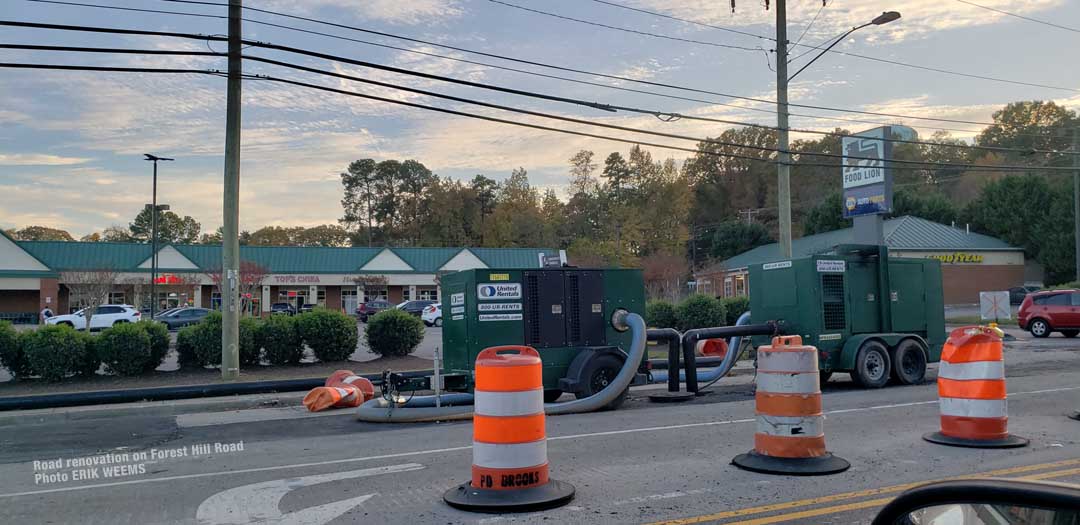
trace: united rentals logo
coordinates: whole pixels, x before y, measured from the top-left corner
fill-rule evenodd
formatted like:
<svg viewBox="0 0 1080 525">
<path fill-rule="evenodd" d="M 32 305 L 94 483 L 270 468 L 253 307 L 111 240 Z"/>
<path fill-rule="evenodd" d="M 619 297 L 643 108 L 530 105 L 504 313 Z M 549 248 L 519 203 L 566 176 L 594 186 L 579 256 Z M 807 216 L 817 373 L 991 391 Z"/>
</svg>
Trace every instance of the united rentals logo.
<svg viewBox="0 0 1080 525">
<path fill-rule="evenodd" d="M 521 299 L 521 287 L 520 283 L 486 283 L 477 285 L 477 296 L 479 300 L 490 300 L 517 299 Z"/>
</svg>

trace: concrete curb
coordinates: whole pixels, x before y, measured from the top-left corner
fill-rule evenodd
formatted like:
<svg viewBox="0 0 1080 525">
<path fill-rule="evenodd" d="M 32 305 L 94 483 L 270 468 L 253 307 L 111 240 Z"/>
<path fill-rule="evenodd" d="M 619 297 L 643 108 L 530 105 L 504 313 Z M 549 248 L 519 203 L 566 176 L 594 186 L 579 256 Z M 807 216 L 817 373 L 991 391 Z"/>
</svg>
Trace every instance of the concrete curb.
<svg viewBox="0 0 1080 525">
<path fill-rule="evenodd" d="M 89 420 L 100 418 L 132 416 L 173 416 L 196 413 L 217 412 L 275 407 L 299 406 L 306 392 L 239 395 L 221 397 L 128 403 L 24 410 L 20 411 L 0 412 L 0 424 L 24 424 L 47 423 L 62 421 Z"/>
</svg>

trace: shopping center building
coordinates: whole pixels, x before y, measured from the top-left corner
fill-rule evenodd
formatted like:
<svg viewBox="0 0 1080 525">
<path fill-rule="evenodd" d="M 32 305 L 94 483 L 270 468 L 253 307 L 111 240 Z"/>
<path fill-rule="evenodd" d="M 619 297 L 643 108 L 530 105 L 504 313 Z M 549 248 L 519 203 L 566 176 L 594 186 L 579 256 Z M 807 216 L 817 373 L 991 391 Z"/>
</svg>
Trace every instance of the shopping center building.
<svg viewBox="0 0 1080 525">
<path fill-rule="evenodd" d="M 1027 260 L 1023 250 L 994 237 L 970 232 L 967 228 L 941 224 L 911 216 L 903 216 L 884 221 L 884 240 L 893 257 L 933 258 L 941 261 L 945 304 L 966 304 L 979 303 L 979 291 L 1000 291 L 1027 284 L 1042 286 L 1043 270 L 1035 261 Z M 749 295 L 749 280 L 748 269 L 750 265 L 782 261 L 778 243 L 755 248 L 696 272 L 694 276 L 696 291 L 721 297 Z M 792 257 L 797 258 L 826 253 L 841 244 L 852 244 L 855 234 L 851 227 L 792 240 Z"/>
<path fill-rule="evenodd" d="M 241 293 L 252 311 L 268 313 L 272 303 L 286 302 L 297 308 L 308 303 L 352 313 L 360 301 L 383 299 L 394 303 L 411 299 L 440 300 L 439 277 L 445 273 L 474 268 L 539 268 L 541 253 L 558 254 L 557 250 L 522 248 L 408 248 L 241 246 Z M 143 308 L 150 306 L 151 248 L 149 244 L 33 241 L 16 241 L 0 232 L 0 318 L 25 323 L 37 322 L 38 313 L 47 306 L 57 313 L 67 313 L 74 307 L 67 281 L 106 280 L 113 283 L 108 303 L 131 304 Z M 213 245 L 163 245 L 158 249 L 157 308 L 185 305 L 214 308 L 220 304 L 219 280 L 222 247 Z"/>
</svg>

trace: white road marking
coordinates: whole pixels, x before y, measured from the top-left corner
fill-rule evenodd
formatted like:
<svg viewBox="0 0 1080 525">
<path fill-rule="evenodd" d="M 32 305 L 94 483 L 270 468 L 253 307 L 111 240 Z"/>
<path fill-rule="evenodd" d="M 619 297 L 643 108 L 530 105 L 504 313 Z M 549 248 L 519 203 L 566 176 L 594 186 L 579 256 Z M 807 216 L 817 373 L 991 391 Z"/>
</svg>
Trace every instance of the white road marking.
<svg viewBox="0 0 1080 525">
<path fill-rule="evenodd" d="M 279 507 L 282 498 L 292 491 L 304 487 L 325 483 L 378 475 L 411 471 L 423 469 L 422 465 L 414 463 L 275 480 L 240 486 L 217 493 L 204 500 L 197 509 L 196 518 L 198 525 L 239 525 L 251 523 L 273 523 L 277 525 L 323 525 L 338 517 L 377 494 L 368 494 L 286 513 L 282 513 Z"/>
<path fill-rule="evenodd" d="M 268 471 L 340 464 L 455 452 L 471 450 L 471 445 L 396 453 L 345 459 L 316 462 L 203 473 L 78 486 L 1 494 L 0 498 L 24 496 L 137 484 L 200 478 Z M 742 419 L 637 428 L 619 430 L 548 437 L 548 441 L 555 441 L 636 433 L 755 422 L 755 418 Z M 828 414 L 849 413 L 939 403 L 937 399 L 929 401 L 881 405 L 824 412 Z M 1080 386 L 1008 393 L 1009 396 L 1017 396 L 1080 390 Z"/>
</svg>

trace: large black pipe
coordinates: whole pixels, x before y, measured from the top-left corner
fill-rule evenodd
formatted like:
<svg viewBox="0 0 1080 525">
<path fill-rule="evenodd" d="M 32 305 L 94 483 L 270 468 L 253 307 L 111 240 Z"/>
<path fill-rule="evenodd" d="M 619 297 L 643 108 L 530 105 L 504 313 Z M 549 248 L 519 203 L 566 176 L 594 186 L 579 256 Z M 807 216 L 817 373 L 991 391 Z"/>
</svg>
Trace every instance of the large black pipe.
<svg viewBox="0 0 1080 525">
<path fill-rule="evenodd" d="M 724 358 L 716 357 L 697 357 L 696 362 L 699 368 L 710 368 L 719 366 L 722 362 Z M 653 359 L 649 360 L 651 370 L 669 370 L 668 358 L 662 359 Z M 676 348 L 676 352 L 681 352 L 681 345 Z"/>
<path fill-rule="evenodd" d="M 650 329 L 646 331 L 647 340 L 652 341 L 666 341 L 668 344 L 668 352 L 667 369 L 675 372 L 668 376 L 668 392 L 678 392 L 680 388 L 680 384 L 678 371 L 680 366 L 678 350 L 682 336 L 678 331 L 672 328 L 664 328 L 662 329 Z"/>
<path fill-rule="evenodd" d="M 302 391 L 325 385 L 325 377 L 304 379 L 243 382 L 118 390 L 98 391 L 0 398 L 0 411 L 22 410 L 65 407 L 182 399 Z M 408 377 L 423 377 L 433 374 L 431 370 L 402 372 L 401 375 Z M 360 375 L 377 385 L 381 383 L 381 374 Z"/>
<path fill-rule="evenodd" d="M 720 338 L 725 339 L 732 337 L 743 337 L 759 335 L 776 335 L 780 333 L 780 327 L 774 320 L 762 324 L 694 329 L 684 332 L 682 338 L 682 347 L 685 365 L 687 392 L 698 392 L 695 350 L 696 345 L 699 340 Z M 672 374 L 678 382 L 678 375 L 669 371 L 669 382 Z M 737 351 L 737 349 L 729 349 L 729 351 Z"/>
</svg>

